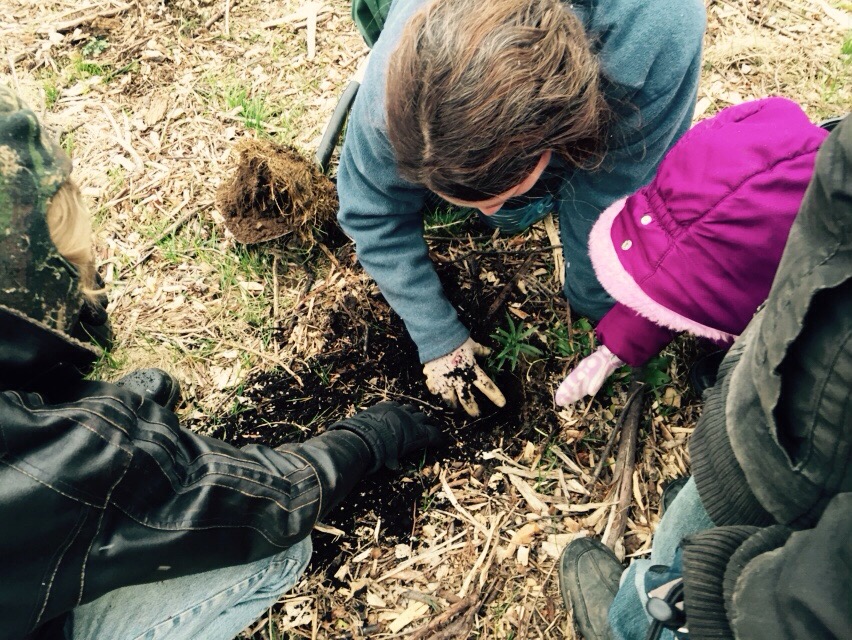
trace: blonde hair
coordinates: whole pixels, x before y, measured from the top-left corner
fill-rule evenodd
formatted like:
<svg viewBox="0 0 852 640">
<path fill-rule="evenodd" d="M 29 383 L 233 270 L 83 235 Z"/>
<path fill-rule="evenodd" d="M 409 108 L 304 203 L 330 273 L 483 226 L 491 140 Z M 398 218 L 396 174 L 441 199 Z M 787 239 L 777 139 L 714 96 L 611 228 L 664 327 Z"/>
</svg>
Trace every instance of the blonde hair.
<svg viewBox="0 0 852 640">
<path fill-rule="evenodd" d="M 92 228 L 90 214 L 79 189 L 72 180 L 68 178 L 49 202 L 47 214 L 47 224 L 51 239 L 59 253 L 76 268 L 79 274 L 80 288 L 83 294 L 90 298 L 97 293 L 96 272 L 92 249 Z"/>
<path fill-rule="evenodd" d="M 417 12 L 409 21 L 390 60 L 386 82 L 386 114 L 389 139 L 397 157 L 400 175 L 435 192 L 466 200 L 478 200 L 497 195 L 516 185 L 531 173 L 545 151 L 550 150 L 573 168 L 591 169 L 599 165 L 605 153 L 606 127 L 611 114 L 603 94 L 600 68 L 583 25 L 571 8 L 556 0 L 436 0 Z"/>
</svg>

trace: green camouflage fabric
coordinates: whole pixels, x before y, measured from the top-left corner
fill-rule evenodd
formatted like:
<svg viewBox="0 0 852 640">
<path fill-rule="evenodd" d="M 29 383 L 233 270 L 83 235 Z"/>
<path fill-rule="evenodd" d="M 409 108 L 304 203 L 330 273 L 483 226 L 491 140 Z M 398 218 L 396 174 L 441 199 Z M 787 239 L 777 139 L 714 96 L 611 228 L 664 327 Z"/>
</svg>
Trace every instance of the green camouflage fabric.
<svg viewBox="0 0 852 640">
<path fill-rule="evenodd" d="M 0 86 L 0 306 L 22 313 L 33 320 L 65 333 L 76 321 L 83 303 L 76 269 L 59 254 L 50 237 L 46 221 L 47 205 L 71 173 L 71 161 L 57 144 L 47 137 L 35 114 L 8 88 Z"/>
</svg>

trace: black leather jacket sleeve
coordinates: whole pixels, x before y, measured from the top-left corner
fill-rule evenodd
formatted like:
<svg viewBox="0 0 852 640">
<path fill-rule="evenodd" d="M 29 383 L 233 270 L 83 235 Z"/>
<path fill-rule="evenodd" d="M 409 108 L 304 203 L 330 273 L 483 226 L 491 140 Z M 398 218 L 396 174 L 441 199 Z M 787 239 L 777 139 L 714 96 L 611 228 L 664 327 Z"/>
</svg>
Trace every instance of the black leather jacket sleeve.
<svg viewBox="0 0 852 640">
<path fill-rule="evenodd" d="M 0 393 L 0 503 L 3 525 L 0 529 L 0 561 L 4 568 L 0 588 L 0 639 L 19 638 L 52 618 L 120 586 L 155 581 L 251 561 L 280 552 L 309 535 L 317 519 L 352 488 L 373 461 L 364 443 L 354 434 L 332 432 L 280 451 L 257 445 L 239 449 L 181 428 L 174 414 L 129 391 L 108 383 L 76 382 L 46 397 L 11 391 Z"/>
</svg>

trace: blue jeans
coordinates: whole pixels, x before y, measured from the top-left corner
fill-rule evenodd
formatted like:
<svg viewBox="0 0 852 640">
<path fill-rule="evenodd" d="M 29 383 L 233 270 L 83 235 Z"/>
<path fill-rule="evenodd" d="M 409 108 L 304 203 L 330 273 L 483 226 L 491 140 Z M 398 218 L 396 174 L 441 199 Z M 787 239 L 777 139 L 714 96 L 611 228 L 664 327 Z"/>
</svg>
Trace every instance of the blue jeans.
<svg viewBox="0 0 852 640">
<path fill-rule="evenodd" d="M 671 565 L 679 544 L 683 538 L 714 526 L 701 503 L 694 479 L 690 478 L 665 513 L 654 535 L 651 555 L 649 560 L 635 560 L 622 576 L 619 590 L 609 611 L 609 622 L 613 637 L 617 640 L 643 640 L 646 636 L 651 620 L 645 609 L 647 598 L 644 587 L 645 574 L 650 566 L 657 565 Z M 664 629 L 661 639 L 670 640 L 674 637 L 671 631 Z"/>
<path fill-rule="evenodd" d="M 74 640 L 92 640 L 110 638 L 125 640 L 231 640 L 255 621 L 287 591 L 295 585 L 308 564 L 312 551 L 310 537 L 279 554 L 250 564 L 220 569 L 160 582 L 120 588 L 72 611 L 65 625 L 65 637 Z"/>
</svg>

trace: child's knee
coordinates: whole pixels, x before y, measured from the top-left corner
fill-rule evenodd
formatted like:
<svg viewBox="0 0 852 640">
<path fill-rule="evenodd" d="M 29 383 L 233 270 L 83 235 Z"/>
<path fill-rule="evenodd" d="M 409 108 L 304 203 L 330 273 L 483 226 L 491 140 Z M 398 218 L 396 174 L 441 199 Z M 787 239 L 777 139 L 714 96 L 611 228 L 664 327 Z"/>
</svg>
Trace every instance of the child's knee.
<svg viewBox="0 0 852 640">
<path fill-rule="evenodd" d="M 616 303 L 613 299 L 592 275 L 592 280 L 576 277 L 566 267 L 566 278 L 563 292 L 571 308 L 572 314 L 585 316 L 594 321 L 600 320 L 612 307 Z"/>
</svg>

